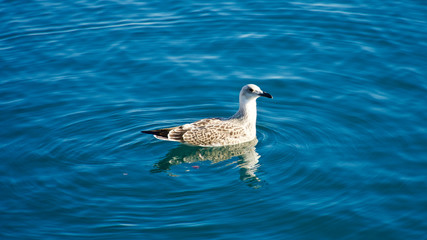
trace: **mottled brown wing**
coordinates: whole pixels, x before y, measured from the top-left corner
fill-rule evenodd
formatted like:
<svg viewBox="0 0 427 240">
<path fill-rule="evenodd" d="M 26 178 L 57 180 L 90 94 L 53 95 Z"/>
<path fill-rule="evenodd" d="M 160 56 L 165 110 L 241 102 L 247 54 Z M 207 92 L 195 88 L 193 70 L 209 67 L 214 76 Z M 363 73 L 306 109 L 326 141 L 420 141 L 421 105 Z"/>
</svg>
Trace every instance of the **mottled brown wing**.
<svg viewBox="0 0 427 240">
<path fill-rule="evenodd" d="M 225 121 L 218 119 L 204 119 L 194 123 L 181 126 L 183 128 L 177 131 L 180 132 L 184 132 L 181 136 L 182 141 L 189 144 L 203 146 L 226 145 L 238 143 L 238 139 L 242 137 L 245 133 L 244 129 L 230 121 Z M 173 134 L 169 133 L 170 137 Z"/>
</svg>

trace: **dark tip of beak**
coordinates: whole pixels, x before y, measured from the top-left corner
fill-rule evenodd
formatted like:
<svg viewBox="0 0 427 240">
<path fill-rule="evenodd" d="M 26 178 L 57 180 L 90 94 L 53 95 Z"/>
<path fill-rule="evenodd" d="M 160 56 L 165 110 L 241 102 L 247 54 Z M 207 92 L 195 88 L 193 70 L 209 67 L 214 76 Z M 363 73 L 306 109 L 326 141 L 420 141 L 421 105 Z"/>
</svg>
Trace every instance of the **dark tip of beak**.
<svg viewBox="0 0 427 240">
<path fill-rule="evenodd" d="M 263 93 L 259 95 L 265 97 L 272 99 L 274 97 L 272 95 L 266 92 L 263 92 Z"/>
</svg>

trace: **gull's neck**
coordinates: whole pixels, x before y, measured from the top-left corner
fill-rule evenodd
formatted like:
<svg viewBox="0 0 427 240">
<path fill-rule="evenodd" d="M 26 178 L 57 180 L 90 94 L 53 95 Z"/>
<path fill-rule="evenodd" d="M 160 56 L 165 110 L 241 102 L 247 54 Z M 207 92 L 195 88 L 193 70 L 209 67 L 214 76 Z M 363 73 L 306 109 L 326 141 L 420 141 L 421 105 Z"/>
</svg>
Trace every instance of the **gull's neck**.
<svg viewBox="0 0 427 240">
<path fill-rule="evenodd" d="M 230 118 L 240 120 L 249 125 L 247 126 L 251 128 L 255 131 L 256 125 L 257 111 L 256 102 L 256 98 L 251 98 L 249 99 L 245 97 L 241 96 L 239 98 L 239 110 Z"/>
</svg>

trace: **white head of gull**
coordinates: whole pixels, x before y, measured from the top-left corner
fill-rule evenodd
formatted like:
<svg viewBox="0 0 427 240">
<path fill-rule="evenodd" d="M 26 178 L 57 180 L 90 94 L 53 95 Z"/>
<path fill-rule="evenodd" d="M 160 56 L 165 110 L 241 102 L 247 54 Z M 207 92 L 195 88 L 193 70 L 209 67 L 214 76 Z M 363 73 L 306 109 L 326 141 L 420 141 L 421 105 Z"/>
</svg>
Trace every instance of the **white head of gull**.
<svg viewBox="0 0 427 240">
<path fill-rule="evenodd" d="M 154 130 L 142 131 L 143 133 L 152 134 L 157 138 L 162 140 L 175 141 L 191 145 L 208 147 L 232 145 L 243 143 L 256 139 L 256 122 L 257 114 L 256 101 L 258 97 L 262 97 L 273 98 L 270 94 L 263 91 L 257 86 L 253 84 L 248 84 L 241 88 L 239 99 L 239 109 L 232 117 L 223 119 L 221 118 L 210 118 L 204 119 L 191 123 L 175 127 Z"/>
</svg>

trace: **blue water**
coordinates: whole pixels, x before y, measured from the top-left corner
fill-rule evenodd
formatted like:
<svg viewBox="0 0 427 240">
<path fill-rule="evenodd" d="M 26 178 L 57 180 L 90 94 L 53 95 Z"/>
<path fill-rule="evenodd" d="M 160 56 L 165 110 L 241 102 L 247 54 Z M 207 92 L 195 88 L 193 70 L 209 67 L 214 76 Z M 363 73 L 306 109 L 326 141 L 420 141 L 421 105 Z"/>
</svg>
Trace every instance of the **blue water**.
<svg viewBox="0 0 427 240">
<path fill-rule="evenodd" d="M 82 1 L 25 0 L 0 2 L 0 239 L 427 239 L 427 4 L 423 1 L 322 0 L 318 1 L 157 1 Z M 188 123 L 202 118 L 231 116 L 238 109 L 238 91 L 246 83 L 254 83 L 273 95 L 275 99 L 258 99 L 257 143 L 240 148 L 198 148 L 158 140 L 139 131 Z"/>
</svg>

